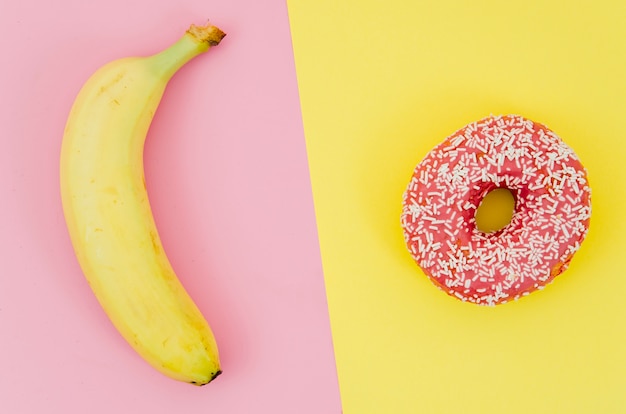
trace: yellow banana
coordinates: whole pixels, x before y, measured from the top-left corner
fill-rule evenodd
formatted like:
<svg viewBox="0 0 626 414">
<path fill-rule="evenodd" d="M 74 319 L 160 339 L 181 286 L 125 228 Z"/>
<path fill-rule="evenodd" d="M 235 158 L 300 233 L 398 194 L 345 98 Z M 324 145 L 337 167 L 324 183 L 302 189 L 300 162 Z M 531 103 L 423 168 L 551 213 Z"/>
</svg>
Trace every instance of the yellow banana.
<svg viewBox="0 0 626 414">
<path fill-rule="evenodd" d="M 152 214 L 145 185 L 143 163 L 143 150 L 147 132 L 167 84 L 176 71 L 193 58 L 219 43 L 225 34 L 213 25 L 193 26 L 173 45 L 152 56 L 119 59 L 103 66 L 87 81 L 79 93 L 71 110 L 63 138 L 60 161 L 60 182 L 64 214 L 75 253 L 85 276 L 99 302 L 116 328 L 133 348 L 150 364 L 170 378 L 203 386 L 221 373 L 216 341 L 207 322 L 178 279 L 163 249 Z"/>
</svg>

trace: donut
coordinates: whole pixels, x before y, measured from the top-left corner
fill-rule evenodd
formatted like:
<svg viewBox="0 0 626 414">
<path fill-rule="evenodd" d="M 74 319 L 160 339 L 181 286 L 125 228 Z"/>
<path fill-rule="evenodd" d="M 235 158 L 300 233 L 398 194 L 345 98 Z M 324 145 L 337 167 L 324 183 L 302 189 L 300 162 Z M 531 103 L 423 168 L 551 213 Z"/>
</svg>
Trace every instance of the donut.
<svg viewBox="0 0 626 414">
<path fill-rule="evenodd" d="M 546 126 L 518 115 L 490 116 L 459 129 L 430 151 L 414 170 L 402 198 L 401 225 L 405 242 L 412 258 L 435 285 L 451 296 L 474 304 L 492 306 L 518 299 L 543 288 L 566 269 L 588 233 L 591 213 L 591 193 L 586 170 L 573 150 Z M 491 191 L 500 188 L 508 189 L 514 197 L 515 207 L 511 221 L 502 229 L 487 234 L 477 229 L 475 213 L 483 198 Z"/>
</svg>

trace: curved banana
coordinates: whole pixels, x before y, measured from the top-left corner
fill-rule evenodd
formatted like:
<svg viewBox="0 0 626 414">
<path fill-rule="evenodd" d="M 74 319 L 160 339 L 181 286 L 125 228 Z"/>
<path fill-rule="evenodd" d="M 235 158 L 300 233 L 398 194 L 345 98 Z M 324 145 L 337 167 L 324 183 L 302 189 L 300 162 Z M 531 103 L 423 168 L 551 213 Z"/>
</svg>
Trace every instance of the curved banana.
<svg viewBox="0 0 626 414">
<path fill-rule="evenodd" d="M 152 214 L 144 181 L 143 150 L 147 132 L 167 84 L 176 71 L 193 58 L 219 43 L 225 34 L 212 25 L 193 26 L 172 46 L 152 56 L 120 59 L 103 66 L 86 82 L 78 95 L 69 115 L 63 139 L 60 162 L 60 178 L 63 209 L 73 247 L 84 274 L 99 302 L 116 328 L 134 349 L 150 364 L 170 378 L 199 385 L 206 384 L 221 373 L 217 345 L 210 327 L 178 279 L 163 249 Z"/>
</svg>

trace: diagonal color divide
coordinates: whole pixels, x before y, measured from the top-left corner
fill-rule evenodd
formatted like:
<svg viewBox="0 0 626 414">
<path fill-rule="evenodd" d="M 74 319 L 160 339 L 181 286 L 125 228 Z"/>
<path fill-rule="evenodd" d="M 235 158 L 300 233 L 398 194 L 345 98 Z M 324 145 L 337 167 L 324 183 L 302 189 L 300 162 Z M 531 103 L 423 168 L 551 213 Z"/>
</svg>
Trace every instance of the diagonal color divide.
<svg viewBox="0 0 626 414">
<path fill-rule="evenodd" d="M 621 189 L 626 178 L 623 118 L 626 107 L 626 27 L 626 10 L 622 1 L 604 0 L 591 7 L 574 8 L 559 1 L 461 1 L 289 0 L 289 11 L 315 206 L 344 413 L 352 414 L 481 413 L 625 412 L 626 360 L 622 345 L 626 339 L 625 279 L 620 263 L 624 247 L 626 196 Z M 404 246 L 400 226 L 401 197 L 414 167 L 431 148 L 462 126 L 491 114 L 517 113 L 548 125 L 573 147 L 589 170 L 593 203 L 590 234 L 567 271 L 543 291 L 515 303 L 492 309 L 464 304 L 438 291 L 413 263 Z"/>
<path fill-rule="evenodd" d="M 0 187 L 6 196 L 0 206 L 0 240 L 4 261 L 0 279 L 0 325 L 2 329 L 0 396 L 3 412 L 20 413 L 54 412 L 125 413 L 129 412 L 162 413 L 183 412 L 307 414 L 340 413 L 341 407 L 313 207 L 286 4 L 281 1 L 182 1 L 114 0 L 90 5 L 62 0 L 53 4 L 30 0 L 3 4 L 0 19 L 1 41 L 12 63 L 0 67 L 2 91 L 0 134 Z M 203 24 L 207 16 L 229 34 L 217 48 L 193 61 L 174 76 L 165 93 L 146 142 L 145 163 L 148 192 L 165 249 L 179 277 L 213 327 L 220 350 L 223 375 L 203 388 L 175 382 L 155 372 L 124 343 L 102 312 L 76 264 L 62 216 L 58 185 L 58 157 L 65 120 L 76 93 L 88 76 L 103 63 L 122 56 L 152 53 L 178 39 L 191 23 Z"/>
</svg>

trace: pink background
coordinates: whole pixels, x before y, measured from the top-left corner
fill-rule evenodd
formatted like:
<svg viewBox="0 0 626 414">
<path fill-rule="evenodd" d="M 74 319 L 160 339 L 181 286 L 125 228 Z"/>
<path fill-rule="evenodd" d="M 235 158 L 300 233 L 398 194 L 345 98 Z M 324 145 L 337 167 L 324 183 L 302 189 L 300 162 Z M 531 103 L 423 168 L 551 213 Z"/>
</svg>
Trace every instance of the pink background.
<svg viewBox="0 0 626 414">
<path fill-rule="evenodd" d="M 341 411 L 318 244 L 285 1 L 210 1 L 109 0 L 96 3 L 76 0 L 41 1 L 21 0 L 0 5 L 0 50 L 4 51 L 0 74 L 1 105 L 0 110 L 0 250 L 3 259 L 0 274 L 0 411 L 8 413 L 168 413 L 175 412 L 238 413 L 337 413 Z M 77 265 L 64 224 L 58 187 L 58 157 L 66 116 L 80 86 L 99 65 L 121 56 L 150 54 L 175 41 L 191 23 L 202 24 L 209 18 L 228 33 L 222 44 L 184 67 L 173 79 L 153 123 L 145 151 L 147 185 L 164 245 L 180 277 L 213 327 L 220 347 L 224 374 L 209 386 L 199 388 L 165 378 L 143 362 L 114 330 L 94 298 Z"/>
</svg>

